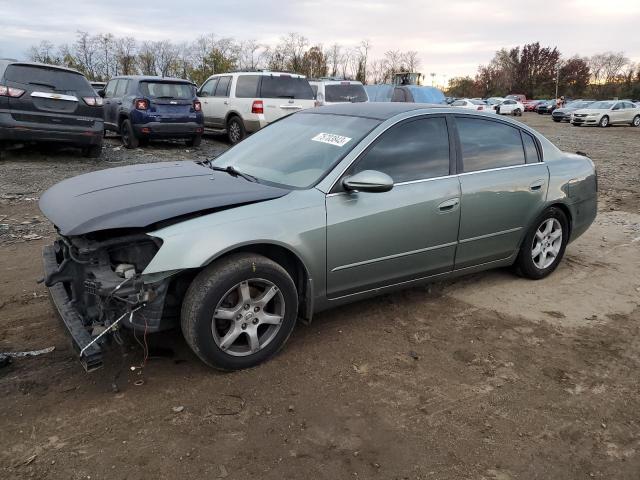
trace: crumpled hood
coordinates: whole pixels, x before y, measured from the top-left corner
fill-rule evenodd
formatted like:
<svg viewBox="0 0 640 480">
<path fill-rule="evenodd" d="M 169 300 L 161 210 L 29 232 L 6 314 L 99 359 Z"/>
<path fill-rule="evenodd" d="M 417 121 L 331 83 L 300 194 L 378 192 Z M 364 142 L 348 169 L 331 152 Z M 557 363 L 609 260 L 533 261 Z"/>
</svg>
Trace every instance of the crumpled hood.
<svg viewBox="0 0 640 480">
<path fill-rule="evenodd" d="M 251 182 L 241 177 L 235 177 L 225 172 L 215 171 L 191 161 L 181 161 L 146 164 L 112 168 L 81 175 L 63 181 L 48 189 L 41 197 L 39 203 L 40 210 L 58 229 L 62 235 L 81 235 L 96 231 L 119 228 L 142 228 L 161 221 L 203 211 L 268 200 L 284 196 L 289 190 Z"/>
</svg>

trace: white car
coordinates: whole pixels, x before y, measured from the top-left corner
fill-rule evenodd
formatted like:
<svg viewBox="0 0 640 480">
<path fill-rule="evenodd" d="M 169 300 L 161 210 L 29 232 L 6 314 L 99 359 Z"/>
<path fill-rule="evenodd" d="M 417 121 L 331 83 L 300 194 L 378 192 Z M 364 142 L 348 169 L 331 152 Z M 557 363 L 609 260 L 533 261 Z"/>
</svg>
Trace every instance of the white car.
<svg viewBox="0 0 640 480">
<path fill-rule="evenodd" d="M 483 101 L 478 99 L 460 99 L 453 102 L 450 106 L 456 107 L 479 111 L 484 111 L 488 112 L 495 113 L 492 107 Z"/>
<path fill-rule="evenodd" d="M 313 90 L 305 76 L 301 75 L 277 72 L 263 71 L 259 72 L 238 72 L 213 75 L 206 80 L 197 92 L 204 116 L 205 128 L 227 134 L 230 142 L 235 144 L 243 140 L 247 134 L 257 131 L 272 122 L 292 113 L 315 106 Z"/>
<path fill-rule="evenodd" d="M 605 127 L 615 124 L 626 124 L 637 127 L 640 126 L 640 108 L 630 101 L 621 101 L 612 100 L 608 101 L 598 101 L 591 104 L 586 108 L 578 110 L 572 113 L 571 120 L 572 125 L 576 126 L 587 125 L 597 125 L 601 127 Z"/>
<path fill-rule="evenodd" d="M 357 103 L 370 101 L 362 83 L 358 81 L 327 79 L 320 79 L 318 80 L 310 80 L 309 82 L 316 97 L 316 106 L 329 105 L 339 103 Z"/>
<path fill-rule="evenodd" d="M 510 114 L 514 116 L 521 116 L 525 110 L 524 105 L 520 102 L 516 100 L 510 99 L 505 99 L 494 107 L 497 114 L 509 115 Z"/>
</svg>

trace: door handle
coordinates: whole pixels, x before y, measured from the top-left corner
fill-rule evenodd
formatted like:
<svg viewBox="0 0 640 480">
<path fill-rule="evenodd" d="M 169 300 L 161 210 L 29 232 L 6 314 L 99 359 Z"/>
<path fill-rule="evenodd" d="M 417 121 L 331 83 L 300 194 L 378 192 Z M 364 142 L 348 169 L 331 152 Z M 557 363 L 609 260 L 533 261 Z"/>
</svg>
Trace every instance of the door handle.
<svg viewBox="0 0 640 480">
<path fill-rule="evenodd" d="M 224 101 L 224 105 L 228 105 L 228 101 Z"/>
<path fill-rule="evenodd" d="M 438 205 L 438 210 L 441 212 L 445 212 L 452 211 L 458 206 L 459 202 L 459 198 L 452 198 L 454 199 L 450 199 L 443 202 Z"/>
<path fill-rule="evenodd" d="M 537 191 L 541 189 L 544 184 L 544 180 L 538 180 L 533 183 L 529 187 L 531 191 Z"/>
</svg>

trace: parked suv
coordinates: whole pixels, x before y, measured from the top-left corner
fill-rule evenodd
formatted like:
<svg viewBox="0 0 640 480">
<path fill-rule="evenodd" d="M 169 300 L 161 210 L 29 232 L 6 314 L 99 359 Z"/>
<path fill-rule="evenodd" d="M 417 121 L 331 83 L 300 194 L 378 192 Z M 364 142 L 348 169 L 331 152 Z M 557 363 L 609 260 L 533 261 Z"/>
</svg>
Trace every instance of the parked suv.
<svg viewBox="0 0 640 480">
<path fill-rule="evenodd" d="M 0 59 L 0 143 L 6 144 L 30 142 L 56 142 L 81 147 L 84 155 L 90 157 L 99 157 L 101 153 L 103 133 L 103 114 L 102 99 L 96 93 L 86 78 L 80 73 L 74 70 L 62 67 L 37 63 Z"/>
<path fill-rule="evenodd" d="M 201 102 L 206 127 L 221 132 L 225 132 L 233 145 L 245 138 L 247 134 L 257 131 L 272 122 L 292 113 L 315 106 L 314 92 L 305 76 L 295 74 L 261 71 L 263 72 L 237 72 L 213 75 L 207 79 L 197 92 Z"/>
<path fill-rule="evenodd" d="M 191 82 L 183 79 L 146 76 L 119 76 L 110 80 L 100 95 L 104 97 L 104 107 L 105 129 L 118 132 L 126 148 L 136 148 L 152 139 L 186 139 L 188 146 L 199 146 L 204 128 L 203 116 L 200 103 L 196 96 L 196 86 Z"/>
<path fill-rule="evenodd" d="M 317 106 L 328 105 L 339 103 L 357 103 L 369 101 L 367 94 L 362 83 L 358 81 L 327 79 L 309 80 L 315 96 Z"/>
</svg>

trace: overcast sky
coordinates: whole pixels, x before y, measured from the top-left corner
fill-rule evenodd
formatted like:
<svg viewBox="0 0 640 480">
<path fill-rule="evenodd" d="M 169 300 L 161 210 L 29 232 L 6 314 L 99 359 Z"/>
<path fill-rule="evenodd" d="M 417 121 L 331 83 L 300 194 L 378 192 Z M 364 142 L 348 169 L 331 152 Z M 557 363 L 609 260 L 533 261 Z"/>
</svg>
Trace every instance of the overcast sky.
<svg viewBox="0 0 640 480">
<path fill-rule="evenodd" d="M 489 61 L 497 49 L 538 41 L 544 45 L 557 46 L 565 57 L 577 54 L 585 56 L 604 51 L 624 51 L 633 61 L 640 62 L 640 0 L 399 0 L 289 0 L 279 1 L 257 0 L 158 0 L 139 2 L 128 0 L 0 0 L 0 56 L 24 59 L 29 46 L 46 39 L 56 44 L 74 41 L 76 30 L 81 29 L 93 33 L 112 33 L 117 36 L 132 36 L 139 40 L 156 40 L 189 41 L 204 33 L 275 43 L 286 32 L 296 32 L 306 36 L 312 43 L 355 45 L 362 39 L 370 39 L 376 57 L 391 49 L 419 51 L 422 73 L 436 72 L 439 78 L 475 73 L 478 65 Z"/>
</svg>

